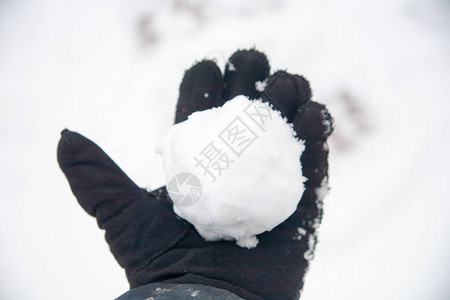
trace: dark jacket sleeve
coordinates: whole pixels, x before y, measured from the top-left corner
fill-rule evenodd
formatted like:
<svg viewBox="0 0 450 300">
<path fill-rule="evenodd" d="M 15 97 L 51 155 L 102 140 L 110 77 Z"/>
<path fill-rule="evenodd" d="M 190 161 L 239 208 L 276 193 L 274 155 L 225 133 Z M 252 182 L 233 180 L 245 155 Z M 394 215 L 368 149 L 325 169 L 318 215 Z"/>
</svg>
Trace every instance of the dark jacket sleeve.
<svg viewBox="0 0 450 300">
<path fill-rule="evenodd" d="M 181 284 L 159 283 L 151 283 L 131 290 L 118 297 L 116 300 L 146 300 L 150 299 L 155 300 L 167 300 L 178 299 L 182 300 L 186 299 L 205 300 L 215 299 L 222 300 L 244 300 L 227 290 L 198 284 Z"/>
</svg>

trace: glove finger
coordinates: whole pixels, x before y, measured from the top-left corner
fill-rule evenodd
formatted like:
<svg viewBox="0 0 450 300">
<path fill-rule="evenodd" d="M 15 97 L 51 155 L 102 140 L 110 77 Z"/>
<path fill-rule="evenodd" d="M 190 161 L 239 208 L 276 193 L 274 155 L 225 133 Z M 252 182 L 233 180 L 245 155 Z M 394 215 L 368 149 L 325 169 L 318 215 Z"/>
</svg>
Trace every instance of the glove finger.
<svg viewBox="0 0 450 300">
<path fill-rule="evenodd" d="M 303 140 L 308 141 L 326 141 L 328 137 L 332 134 L 333 130 L 333 119 L 324 105 L 313 101 L 309 101 L 301 105 L 295 118 L 293 124 L 298 137 Z"/>
<path fill-rule="evenodd" d="M 322 202 L 324 197 L 328 192 L 328 145 L 326 141 L 333 130 L 333 121 L 331 116 L 323 105 L 309 100 L 300 107 L 299 112 L 294 121 L 294 128 L 299 138 L 305 141 L 305 149 L 300 159 L 302 164 L 303 175 L 308 179 L 305 183 L 305 191 L 296 211 L 289 219 L 293 225 L 313 230 L 320 224 L 322 216 Z"/>
<path fill-rule="evenodd" d="M 90 140 L 79 134 L 66 129 L 61 134 L 61 138 L 59 142 L 57 153 L 58 162 L 63 172 L 67 178 L 73 192 L 81 206 L 92 216 L 106 218 L 118 212 L 141 197 L 141 190 L 112 160 L 103 150 Z"/>
<path fill-rule="evenodd" d="M 247 96 L 251 99 L 258 99 L 260 94 L 256 86 L 256 82 L 263 82 L 269 76 L 270 68 L 267 58 L 264 54 L 253 49 L 250 50 L 240 50 L 234 53 L 230 58 L 225 69 L 224 80 L 225 84 L 224 99 L 226 101 L 231 99 L 238 95 L 243 95 Z"/>
<path fill-rule="evenodd" d="M 311 90 L 308 82 L 304 77 L 290 74 L 284 71 L 278 71 L 269 78 L 264 91 L 262 94 L 262 99 L 269 102 L 279 109 L 283 117 L 287 118 L 288 122 L 293 122 L 294 119 L 300 106 L 311 99 Z"/>
<path fill-rule="evenodd" d="M 328 163 L 327 159 L 328 155 L 328 148 L 326 142 L 315 141 L 309 142 L 307 140 L 305 150 L 301 157 L 303 174 L 308 179 L 305 183 L 305 190 L 295 212 L 286 221 L 286 225 L 294 227 L 300 227 L 309 231 L 314 231 L 320 225 L 323 212 L 323 200 L 328 192 Z"/>
<path fill-rule="evenodd" d="M 212 61 L 204 60 L 191 67 L 185 74 L 180 87 L 180 93 L 176 109 L 175 124 L 186 120 L 189 115 L 196 111 L 201 111 L 222 105 L 225 102 L 222 100 L 223 86 L 223 78 L 220 70 L 216 64 Z"/>
<path fill-rule="evenodd" d="M 321 186 L 323 180 L 327 177 L 328 173 L 328 152 L 329 154 L 328 145 L 326 142 L 318 141 L 305 141 L 305 149 L 301 156 L 300 160 L 301 160 L 303 176 L 307 178 L 305 185 L 306 188 L 315 188 Z"/>
<path fill-rule="evenodd" d="M 176 216 L 172 209 L 172 205 L 163 189 L 148 193 L 134 184 L 103 150 L 90 140 L 79 134 L 68 130 L 64 130 L 58 148 L 58 161 L 60 166 L 70 183 L 72 190 L 82 207 L 91 215 L 96 217 L 99 227 L 105 230 L 105 237 L 114 256 L 121 266 L 125 268 L 131 284 L 135 284 L 133 275 L 143 264 L 151 261 L 162 252 L 167 250 L 177 241 L 183 237 L 188 228 L 188 224 Z"/>
</svg>

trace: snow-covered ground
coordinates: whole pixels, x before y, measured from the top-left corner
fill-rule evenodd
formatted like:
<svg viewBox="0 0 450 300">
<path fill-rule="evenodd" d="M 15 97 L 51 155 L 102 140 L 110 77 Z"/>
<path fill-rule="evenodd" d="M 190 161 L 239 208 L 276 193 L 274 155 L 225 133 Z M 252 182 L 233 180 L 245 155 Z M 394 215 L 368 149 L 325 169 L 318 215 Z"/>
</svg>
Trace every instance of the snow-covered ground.
<svg viewBox="0 0 450 300">
<path fill-rule="evenodd" d="M 307 276 L 302 299 L 438 299 L 447 299 L 450 294 L 450 258 L 446 247 L 450 247 L 450 203 L 447 154 L 450 150 L 449 101 L 450 93 L 450 4 L 445 0 L 347 1 L 312 1 L 278 0 L 226 1 L 212 0 L 58 1 L 54 0 L 24 1 L 0 1 L 0 266 L 0 299 L 112 299 L 128 289 L 124 273 L 114 260 L 94 219 L 88 216 L 77 203 L 56 161 L 56 148 L 60 130 L 66 127 L 82 133 L 95 141 L 141 186 L 159 187 L 164 181 L 161 159 L 153 153 L 158 140 L 173 121 L 178 87 L 185 69 L 204 57 L 215 58 L 223 68 L 227 57 L 237 49 L 255 46 L 267 54 L 273 68 L 303 74 L 310 80 L 316 100 L 327 104 L 336 121 L 336 131 L 331 142 L 330 175 L 332 191 L 326 199 L 325 214 L 315 259 Z"/>
</svg>

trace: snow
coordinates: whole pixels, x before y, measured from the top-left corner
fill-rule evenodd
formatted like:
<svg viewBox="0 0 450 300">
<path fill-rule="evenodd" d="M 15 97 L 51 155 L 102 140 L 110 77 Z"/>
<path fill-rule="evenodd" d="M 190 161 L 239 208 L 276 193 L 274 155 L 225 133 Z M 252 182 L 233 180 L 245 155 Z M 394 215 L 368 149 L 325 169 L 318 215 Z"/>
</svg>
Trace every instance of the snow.
<svg viewBox="0 0 450 300">
<path fill-rule="evenodd" d="M 236 71 L 236 69 L 234 65 L 234 64 L 229 61 L 228 61 L 226 65 L 229 72 L 230 71 Z"/>
<path fill-rule="evenodd" d="M 322 181 L 320 186 L 317 188 L 315 190 L 317 197 L 316 202 L 320 208 L 322 208 L 324 199 L 328 194 L 330 190 L 328 177 L 325 177 Z M 326 142 L 324 145 L 328 145 Z M 323 146 L 326 147 L 328 146 Z"/>
<path fill-rule="evenodd" d="M 267 80 L 263 80 L 265 81 L 256 81 L 255 84 L 255 89 L 260 92 L 263 92 L 264 91 L 266 86 L 267 86 Z"/>
<path fill-rule="evenodd" d="M 50 0 L 24 1 L 0 0 L 0 173 L 0 261 L 3 273 L 0 282 L 0 299 L 114 299 L 129 288 L 124 272 L 115 261 L 96 222 L 79 207 L 56 163 L 56 148 L 60 131 L 67 127 L 82 133 L 96 142 L 141 186 L 160 187 L 165 181 L 160 157 L 153 155 L 156 143 L 173 123 L 178 88 L 185 70 L 204 57 L 215 59 L 223 70 L 229 56 L 237 49 L 256 47 L 267 54 L 273 71 L 281 69 L 304 75 L 311 83 L 314 100 L 326 104 L 335 119 L 335 131 L 330 141 L 330 193 L 324 201 L 324 216 L 319 232 L 315 255 L 306 277 L 301 299 L 382 299 L 386 300 L 447 299 L 449 294 L 450 260 L 450 221 L 448 217 L 450 132 L 449 128 L 450 36 L 450 12 L 447 0 L 342 1 L 283 0 L 249 1 L 190 0 L 186 1 Z"/>
<path fill-rule="evenodd" d="M 304 149 L 304 142 L 298 140 L 292 127 L 281 114 L 260 100 L 250 100 L 244 96 L 237 96 L 220 107 L 194 113 L 185 121 L 172 126 L 157 149 L 163 158 L 167 188 L 174 203 L 174 210 L 176 214 L 192 223 L 202 237 L 209 241 L 226 240 L 235 240 L 240 247 L 255 248 L 258 242 L 255 235 L 271 230 L 289 217 L 295 210 L 304 190 L 301 164 L 299 158 Z"/>
<path fill-rule="evenodd" d="M 298 234 L 292 238 L 295 240 L 301 240 L 305 235 L 307 232 L 304 228 L 300 227 L 297 228 Z"/>
<path fill-rule="evenodd" d="M 331 133 L 332 127 L 331 121 L 327 117 L 327 111 L 322 109 L 321 114 L 323 118 L 322 124 L 324 125 L 326 129 L 324 133 L 325 136 L 327 136 Z"/>
<path fill-rule="evenodd" d="M 310 234 L 308 238 L 308 249 L 303 255 L 304 259 L 308 261 L 312 260 L 314 257 L 314 252 L 316 243 L 317 235 L 313 234 Z"/>
</svg>

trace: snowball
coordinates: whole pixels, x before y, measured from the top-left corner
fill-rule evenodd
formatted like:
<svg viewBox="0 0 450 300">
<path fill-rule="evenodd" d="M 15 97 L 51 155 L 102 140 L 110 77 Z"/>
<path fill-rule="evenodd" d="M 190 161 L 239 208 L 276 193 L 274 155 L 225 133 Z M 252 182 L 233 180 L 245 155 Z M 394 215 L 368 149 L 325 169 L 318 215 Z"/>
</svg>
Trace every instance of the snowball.
<svg viewBox="0 0 450 300">
<path fill-rule="evenodd" d="M 240 247 L 255 248 L 258 242 L 256 235 L 271 230 L 285 220 L 295 211 L 304 189 L 300 156 L 304 149 L 304 143 L 296 138 L 292 126 L 283 119 L 278 111 L 272 109 L 270 105 L 259 100 L 250 100 L 243 96 L 238 96 L 220 107 L 194 113 L 185 121 L 177 124 L 172 127 L 157 148 L 157 152 L 161 154 L 166 175 L 166 184 L 169 195 L 174 203 L 174 210 L 177 215 L 193 224 L 200 235 L 208 241 L 227 240 L 235 240 Z"/>
</svg>

